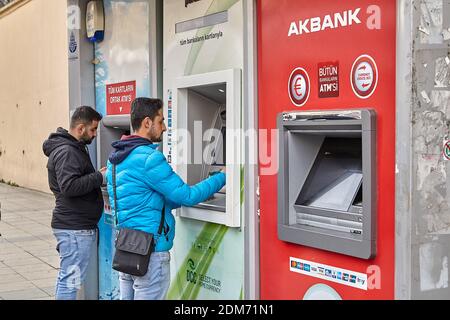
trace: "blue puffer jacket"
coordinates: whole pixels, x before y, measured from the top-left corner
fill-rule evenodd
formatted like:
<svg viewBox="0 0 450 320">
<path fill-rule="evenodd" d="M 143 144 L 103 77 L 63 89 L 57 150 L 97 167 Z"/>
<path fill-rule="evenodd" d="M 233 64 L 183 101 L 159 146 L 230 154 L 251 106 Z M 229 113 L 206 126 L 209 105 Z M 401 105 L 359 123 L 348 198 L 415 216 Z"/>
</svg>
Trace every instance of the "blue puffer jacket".
<svg viewBox="0 0 450 320">
<path fill-rule="evenodd" d="M 170 210 L 183 206 L 192 206 L 204 201 L 220 190 L 225 184 L 225 173 L 216 174 L 193 186 L 187 185 L 172 169 L 161 152 L 157 150 L 157 145 L 144 138 L 136 136 L 127 136 L 111 145 L 116 149 L 111 155 L 108 162 L 106 175 L 108 192 L 111 206 L 114 213 L 114 203 L 112 177 L 112 164 L 116 164 L 116 185 L 118 221 L 118 228 L 131 228 L 155 234 L 156 244 L 155 251 L 169 251 L 172 247 L 175 234 L 175 220 Z M 165 202 L 165 228 L 169 230 L 166 236 L 157 234 L 164 202 Z"/>
</svg>

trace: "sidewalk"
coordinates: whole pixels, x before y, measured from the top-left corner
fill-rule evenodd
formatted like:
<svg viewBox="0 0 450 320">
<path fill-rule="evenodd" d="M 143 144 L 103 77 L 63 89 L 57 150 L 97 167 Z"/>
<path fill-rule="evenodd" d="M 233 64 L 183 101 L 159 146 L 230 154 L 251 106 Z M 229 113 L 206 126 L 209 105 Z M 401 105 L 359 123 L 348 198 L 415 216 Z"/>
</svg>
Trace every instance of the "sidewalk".
<svg viewBox="0 0 450 320">
<path fill-rule="evenodd" d="M 56 249 L 56 242 L 53 236 L 50 225 L 54 199 L 53 195 L 11 186 L 0 183 L 0 204 L 1 208 L 0 233 L 0 300 L 43 300 L 54 299 L 55 284 L 59 265 L 59 259 Z"/>
</svg>

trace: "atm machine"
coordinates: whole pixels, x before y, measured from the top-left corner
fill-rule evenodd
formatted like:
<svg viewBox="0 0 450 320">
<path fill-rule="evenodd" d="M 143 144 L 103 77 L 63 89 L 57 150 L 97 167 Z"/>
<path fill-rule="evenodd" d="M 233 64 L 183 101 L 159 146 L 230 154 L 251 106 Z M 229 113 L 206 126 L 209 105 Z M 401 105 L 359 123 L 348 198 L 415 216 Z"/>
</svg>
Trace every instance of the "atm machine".
<svg viewBox="0 0 450 320">
<path fill-rule="evenodd" d="M 118 272 L 112 269 L 112 261 L 115 245 L 115 233 L 116 229 L 114 213 L 109 210 L 110 206 L 108 193 L 106 187 L 102 187 L 103 198 L 106 206 L 102 216 L 98 224 L 99 231 L 98 264 L 99 275 L 98 276 L 99 280 L 98 284 L 99 288 L 99 298 L 103 300 L 115 300 L 119 298 Z M 131 131 L 130 118 L 128 113 L 123 115 L 106 115 L 101 121 L 98 132 L 98 156 L 99 168 L 106 166 L 109 156 L 112 151 L 111 143 L 115 141 L 120 140 L 123 135 L 129 135 Z"/>
<path fill-rule="evenodd" d="M 258 252 L 256 238 L 251 232 L 255 227 L 254 217 L 243 211 L 249 200 L 244 198 L 244 185 L 248 183 L 245 179 L 246 173 L 251 177 L 250 166 L 244 163 L 246 142 L 243 132 L 246 127 L 245 116 L 247 112 L 242 105 L 249 93 L 244 79 L 247 75 L 244 65 L 244 53 L 250 44 L 245 42 L 245 25 L 252 23 L 247 20 L 253 16 L 253 10 L 247 11 L 251 2 L 235 0 L 219 1 L 213 0 L 186 2 L 175 0 L 166 0 L 164 5 L 164 112 L 167 128 L 163 141 L 165 156 L 175 171 L 191 186 L 220 170 L 226 173 L 226 186 L 209 199 L 192 207 L 182 207 L 173 212 L 176 216 L 176 233 L 171 254 L 171 284 L 168 294 L 168 299 L 240 299 L 253 297 L 258 267 L 253 263 Z"/>
<path fill-rule="evenodd" d="M 137 97 L 156 97 L 162 95 L 162 72 L 161 67 L 162 57 L 160 53 L 162 36 L 162 0 L 115 1 L 111 0 L 103 0 L 105 22 L 104 35 L 103 41 L 95 43 L 95 59 L 91 60 L 95 67 L 95 88 L 96 108 L 103 116 L 98 132 L 97 143 L 97 167 L 100 168 L 106 165 L 109 156 L 113 149 L 111 145 L 113 141 L 120 140 L 123 135 L 129 135 L 131 131 L 130 122 L 130 112 L 132 100 Z M 112 300 L 119 299 L 119 285 L 118 272 L 112 269 L 112 261 L 114 252 L 115 226 L 114 215 L 105 209 L 98 224 L 99 232 L 98 259 L 96 271 L 98 275 L 98 282 L 91 281 L 85 285 L 96 287 L 99 300 Z M 108 202 L 107 190 L 103 190 L 104 200 Z M 127 17 L 127 22 L 124 26 L 123 17 Z"/>
<path fill-rule="evenodd" d="M 327 0 L 313 2 L 304 0 L 278 1 L 258 0 L 259 129 L 280 136 L 266 140 L 260 133 L 260 151 L 267 145 L 276 151 L 266 157 L 273 161 L 260 158 L 260 249 L 261 299 L 393 299 L 395 284 L 395 118 L 396 76 L 395 72 L 396 50 L 396 2 L 380 0 L 339 1 Z M 278 169 L 265 173 L 268 162 Z"/>
</svg>

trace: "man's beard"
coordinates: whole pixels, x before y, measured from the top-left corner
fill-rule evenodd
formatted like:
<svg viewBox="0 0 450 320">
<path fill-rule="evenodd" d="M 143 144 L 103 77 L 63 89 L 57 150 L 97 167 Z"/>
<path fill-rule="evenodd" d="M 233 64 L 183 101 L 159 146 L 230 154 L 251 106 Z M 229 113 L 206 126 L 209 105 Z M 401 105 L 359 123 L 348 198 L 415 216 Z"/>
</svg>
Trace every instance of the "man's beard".
<svg viewBox="0 0 450 320">
<path fill-rule="evenodd" d="M 86 137 L 82 137 L 81 139 L 84 144 L 86 145 L 90 145 L 92 142 L 94 138 Z"/>
<path fill-rule="evenodd" d="M 157 143 L 162 142 L 162 134 L 160 137 L 151 139 L 151 141 Z"/>
<path fill-rule="evenodd" d="M 150 131 L 150 139 L 153 143 L 157 143 L 162 141 L 162 134 L 161 134 L 157 137 L 154 133 L 154 131 L 153 126 Z"/>
</svg>

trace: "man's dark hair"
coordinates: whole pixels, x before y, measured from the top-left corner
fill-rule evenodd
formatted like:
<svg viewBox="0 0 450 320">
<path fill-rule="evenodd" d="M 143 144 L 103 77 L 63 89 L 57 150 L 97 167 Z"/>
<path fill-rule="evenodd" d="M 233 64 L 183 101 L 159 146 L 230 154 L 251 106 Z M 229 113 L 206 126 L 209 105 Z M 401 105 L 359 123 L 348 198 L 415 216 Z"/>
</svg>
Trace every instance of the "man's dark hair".
<svg viewBox="0 0 450 320">
<path fill-rule="evenodd" d="M 137 131 L 141 126 L 143 120 L 148 117 L 153 121 L 158 114 L 160 109 L 163 107 L 163 102 L 159 99 L 158 99 L 140 97 L 135 99 L 132 103 L 131 108 L 131 124 L 134 131 Z"/>
<path fill-rule="evenodd" d="M 87 106 L 79 106 L 74 112 L 71 118 L 70 122 L 70 126 L 73 130 L 77 125 L 81 123 L 86 125 L 90 125 L 93 121 L 99 121 L 102 119 L 102 115 L 92 108 L 93 107 Z"/>
</svg>

